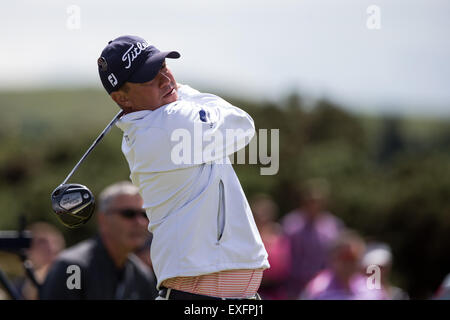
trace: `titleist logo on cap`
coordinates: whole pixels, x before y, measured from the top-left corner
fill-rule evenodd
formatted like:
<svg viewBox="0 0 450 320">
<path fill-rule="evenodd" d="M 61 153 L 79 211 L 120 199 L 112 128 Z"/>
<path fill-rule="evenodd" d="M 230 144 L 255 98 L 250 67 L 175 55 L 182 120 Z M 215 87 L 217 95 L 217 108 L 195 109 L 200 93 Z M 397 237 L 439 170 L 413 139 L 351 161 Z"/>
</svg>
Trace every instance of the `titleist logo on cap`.
<svg viewBox="0 0 450 320">
<path fill-rule="evenodd" d="M 136 47 L 133 43 L 127 51 L 126 51 L 122 57 L 122 61 L 127 63 L 128 64 L 125 66 L 126 70 L 130 68 L 132 63 L 149 45 L 145 42 L 139 43 L 141 42 L 136 42 Z"/>
</svg>

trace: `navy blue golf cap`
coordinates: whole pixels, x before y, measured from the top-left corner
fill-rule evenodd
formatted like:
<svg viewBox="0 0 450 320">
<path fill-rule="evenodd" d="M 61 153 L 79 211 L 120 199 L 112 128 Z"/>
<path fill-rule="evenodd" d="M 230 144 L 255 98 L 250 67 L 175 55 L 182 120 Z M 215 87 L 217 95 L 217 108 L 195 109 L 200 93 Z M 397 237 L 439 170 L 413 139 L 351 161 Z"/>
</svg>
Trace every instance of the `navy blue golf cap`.
<svg viewBox="0 0 450 320">
<path fill-rule="evenodd" d="M 143 38 L 128 35 L 119 37 L 109 42 L 102 52 L 97 61 L 100 78 L 104 87 L 109 94 L 120 89 L 125 82 L 139 83 L 148 82 L 155 78 L 160 70 L 165 58 L 179 58 L 180 54 L 176 51 L 169 51 L 161 52 L 155 47 L 148 44 Z"/>
</svg>

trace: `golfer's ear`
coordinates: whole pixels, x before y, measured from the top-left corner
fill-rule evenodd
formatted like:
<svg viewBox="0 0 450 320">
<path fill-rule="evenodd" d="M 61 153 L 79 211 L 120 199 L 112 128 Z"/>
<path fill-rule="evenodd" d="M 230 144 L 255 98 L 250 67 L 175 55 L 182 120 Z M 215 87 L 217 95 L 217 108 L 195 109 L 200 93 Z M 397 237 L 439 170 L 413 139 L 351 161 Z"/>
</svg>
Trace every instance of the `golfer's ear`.
<svg viewBox="0 0 450 320">
<path fill-rule="evenodd" d="M 113 100 L 126 112 L 132 109 L 132 104 L 128 97 L 126 93 L 120 90 L 118 91 L 112 92 L 110 95 Z"/>
</svg>

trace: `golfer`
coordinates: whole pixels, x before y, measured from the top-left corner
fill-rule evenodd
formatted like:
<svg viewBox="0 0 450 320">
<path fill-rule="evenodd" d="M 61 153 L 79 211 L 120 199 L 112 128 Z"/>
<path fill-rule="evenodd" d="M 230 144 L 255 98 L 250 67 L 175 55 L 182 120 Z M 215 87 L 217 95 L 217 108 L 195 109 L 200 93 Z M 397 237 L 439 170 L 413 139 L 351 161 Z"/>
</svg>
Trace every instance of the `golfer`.
<svg viewBox="0 0 450 320">
<path fill-rule="evenodd" d="M 149 231 L 153 233 L 151 257 L 157 279 L 158 299 L 258 299 L 257 291 L 262 278 L 263 270 L 269 267 L 267 255 L 253 218 L 248 202 L 228 157 L 246 145 L 254 135 L 254 122 L 248 114 L 217 96 L 200 92 L 186 85 L 177 84 L 173 75 L 166 65 L 166 58 L 179 58 L 180 54 L 175 51 L 161 52 L 141 38 L 134 36 L 122 36 L 109 42 L 98 59 L 98 69 L 103 86 L 111 97 L 125 113 L 116 124 L 123 132 L 122 151 L 128 161 L 132 183 L 137 186 L 144 200 L 143 206 L 149 218 Z"/>
</svg>

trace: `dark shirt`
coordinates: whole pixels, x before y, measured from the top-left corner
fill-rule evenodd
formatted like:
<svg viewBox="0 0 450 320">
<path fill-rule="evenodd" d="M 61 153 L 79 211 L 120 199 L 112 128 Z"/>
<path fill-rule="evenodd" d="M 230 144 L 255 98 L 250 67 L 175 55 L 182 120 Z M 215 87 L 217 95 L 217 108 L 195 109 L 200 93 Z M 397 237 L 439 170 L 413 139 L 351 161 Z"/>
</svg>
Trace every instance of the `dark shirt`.
<svg viewBox="0 0 450 320">
<path fill-rule="evenodd" d="M 155 276 L 149 267 L 144 264 L 136 255 L 130 254 L 122 269 L 118 269 L 109 255 L 99 236 L 82 242 L 62 252 L 51 268 L 40 291 L 40 299 L 66 300 L 132 299 L 135 300 L 155 299 L 157 295 Z M 72 265 L 79 266 L 80 273 L 79 289 L 75 288 L 73 278 L 76 274 L 73 267 L 69 268 Z"/>
</svg>

